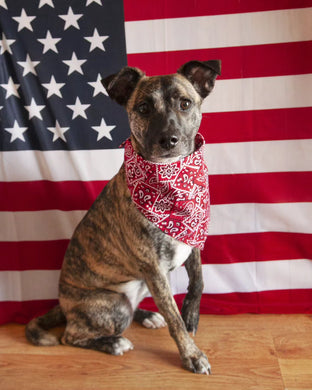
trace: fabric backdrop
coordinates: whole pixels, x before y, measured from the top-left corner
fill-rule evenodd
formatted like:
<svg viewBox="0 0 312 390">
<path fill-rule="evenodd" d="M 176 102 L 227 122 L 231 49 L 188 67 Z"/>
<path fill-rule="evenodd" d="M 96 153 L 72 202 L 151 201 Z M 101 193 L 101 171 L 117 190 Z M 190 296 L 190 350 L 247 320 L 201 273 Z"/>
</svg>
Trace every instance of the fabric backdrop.
<svg viewBox="0 0 312 390">
<path fill-rule="evenodd" d="M 106 183 L 118 171 L 123 159 L 123 150 L 117 147 L 130 135 L 124 110 L 109 99 L 100 82 L 101 78 L 117 71 L 126 64 L 140 68 L 150 75 L 175 72 L 186 60 L 222 59 L 222 75 L 217 80 L 215 89 L 203 104 L 203 118 L 200 130 L 206 141 L 205 156 L 210 174 L 211 214 L 210 234 L 202 254 L 205 288 L 201 306 L 201 313 L 283 313 L 312 312 L 312 33 L 312 0 L 232 0 L 215 2 L 204 0 L 160 0 L 156 1 L 132 0 L 0 0 L 0 319 L 0 323 L 12 321 L 25 322 L 56 304 L 58 276 L 66 246 L 75 227 Z M 183 267 L 171 275 L 172 288 L 179 306 L 187 289 L 186 271 Z M 141 305 L 146 308 L 153 307 L 152 298 L 147 298 Z"/>
</svg>

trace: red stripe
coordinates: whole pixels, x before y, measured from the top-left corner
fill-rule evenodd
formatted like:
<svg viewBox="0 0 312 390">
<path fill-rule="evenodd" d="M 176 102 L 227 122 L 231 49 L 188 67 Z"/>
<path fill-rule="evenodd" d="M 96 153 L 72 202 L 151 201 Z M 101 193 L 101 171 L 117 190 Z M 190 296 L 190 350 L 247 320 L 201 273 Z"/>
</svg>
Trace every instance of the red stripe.
<svg viewBox="0 0 312 390">
<path fill-rule="evenodd" d="M 33 318 L 46 313 L 49 310 L 55 306 L 59 302 L 56 300 L 37 300 L 33 301 L 26 301 L 18 302 L 14 301 L 6 302 L 0 302 L 0 325 L 5 323 L 14 322 L 22 324 L 26 324 L 28 322 Z"/>
<path fill-rule="evenodd" d="M 1 256 L 0 271 L 15 271 L 34 270 L 38 269 L 43 270 L 57 270 L 61 268 L 64 256 L 69 240 L 58 240 L 54 241 L 42 241 L 0 242 L 0 250 Z"/>
<path fill-rule="evenodd" d="M 230 175 L 210 175 L 211 204 L 250 203 L 307 202 L 312 201 L 312 172 L 278 172 L 276 173 L 242 174 Z M 0 211 L 27 211 L 50 210 L 56 209 L 65 211 L 78 210 L 88 210 L 104 185 L 104 182 L 58 182 L 38 181 L 36 182 L 5 182 L 1 183 L 0 201 Z"/>
<path fill-rule="evenodd" d="M 312 289 L 300 290 L 283 290 L 248 293 L 212 294 L 204 294 L 202 297 L 200 310 L 201 314 L 228 314 L 251 313 L 266 313 L 281 314 L 304 313 L 312 313 Z M 36 301 L 12 302 L 0 302 L 0 324 L 11 322 L 15 322 L 24 324 L 31 320 L 32 318 L 43 314 L 49 310 L 57 304 L 57 300 L 38 300 Z M 146 298 L 139 307 L 149 310 L 159 311 L 158 310 L 152 298 Z M 180 294 L 175 296 L 179 308 L 181 309 L 185 294 Z"/>
<path fill-rule="evenodd" d="M 208 236 L 202 255 L 202 264 L 220 264 L 244 262 L 257 261 L 263 261 L 293 259 L 312 259 L 312 245 L 311 247 L 312 238 L 312 234 L 270 232 L 256 233 L 228 235 Z"/>
<path fill-rule="evenodd" d="M 127 54 L 128 65 L 140 68 L 150 76 L 154 75 L 175 73 L 182 64 L 191 60 L 205 61 L 211 59 L 220 59 L 222 62 L 222 70 L 220 78 L 225 79 L 259 77 L 278 76 L 296 74 L 312 73 L 312 57 L 305 54 L 312 51 L 312 41 L 305 42 L 298 42 L 248 46 L 208 49 L 149 53 Z"/>
<path fill-rule="evenodd" d="M 212 236 L 208 236 L 202 256 L 202 264 L 221 264 L 241 262 L 278 260 L 293 259 L 312 259 L 312 235 L 308 234 L 269 232 L 264 233 L 258 233 Z M 61 240 L 57 241 L 21 242 L 0 242 L 0 250 L 1 256 L 0 271 L 19 271 L 40 269 L 43 270 L 59 270 L 62 265 L 64 255 L 68 244 L 68 240 Z"/>
<path fill-rule="evenodd" d="M 124 9 L 125 21 L 129 21 L 153 19 L 172 18 L 197 16 L 225 14 L 264 11 L 308 7 L 312 5 L 312 0 L 263 0 L 258 2 L 247 0 L 208 1 L 206 0 L 160 0 L 156 1 L 136 0 L 135 3 L 131 0 L 124 0 Z"/>
<path fill-rule="evenodd" d="M 223 315 L 249 313 L 276 314 L 312 313 L 312 289 L 303 289 L 301 290 L 284 290 L 266 291 L 250 293 L 238 293 L 216 294 L 204 294 L 201 299 L 200 314 L 219 314 Z M 140 307 L 147 310 L 158 311 L 158 310 L 152 298 L 146 298 L 140 305 Z M 180 310 L 181 309 L 184 297 L 184 293 L 174 296 Z"/>
<path fill-rule="evenodd" d="M 102 190 L 107 182 L 105 181 L 92 181 L 88 182 L 72 181 L 60 182 L 40 181 L 28 182 L 0 182 L 1 189 L 0 194 L 0 211 L 32 211 L 53 209 L 57 209 L 66 211 L 75 210 L 85 210 L 89 209 L 96 198 Z"/>
<path fill-rule="evenodd" d="M 312 172 L 275 172 L 273 173 L 243 174 L 223 175 L 210 175 L 210 182 L 211 204 L 249 203 L 275 203 L 298 202 L 312 202 Z"/>
<path fill-rule="evenodd" d="M 203 114 L 200 130 L 205 139 L 206 143 L 242 142 L 255 141 L 287 140 L 296 139 L 307 139 L 312 137 L 311 121 L 312 113 L 312 107 L 306 107 L 302 108 L 264 110 L 233 112 L 227 112 Z"/>
</svg>

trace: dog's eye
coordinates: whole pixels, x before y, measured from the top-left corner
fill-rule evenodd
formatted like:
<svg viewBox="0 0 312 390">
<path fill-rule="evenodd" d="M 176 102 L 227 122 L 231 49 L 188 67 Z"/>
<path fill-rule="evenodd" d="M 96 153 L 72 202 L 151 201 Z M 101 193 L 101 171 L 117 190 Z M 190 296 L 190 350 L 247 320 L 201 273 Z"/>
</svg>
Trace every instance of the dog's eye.
<svg viewBox="0 0 312 390">
<path fill-rule="evenodd" d="M 142 103 L 138 105 L 137 109 L 140 114 L 144 115 L 148 114 L 149 110 L 149 107 L 147 103 Z"/>
<path fill-rule="evenodd" d="M 182 99 L 180 102 L 180 109 L 183 111 L 185 111 L 189 109 L 191 105 L 191 101 L 188 99 Z"/>
</svg>

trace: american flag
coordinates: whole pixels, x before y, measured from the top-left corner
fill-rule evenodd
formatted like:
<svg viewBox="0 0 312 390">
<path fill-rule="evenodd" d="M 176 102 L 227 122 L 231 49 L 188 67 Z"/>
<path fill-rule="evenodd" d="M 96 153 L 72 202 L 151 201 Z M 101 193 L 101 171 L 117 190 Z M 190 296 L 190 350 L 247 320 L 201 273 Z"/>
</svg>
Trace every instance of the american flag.
<svg viewBox="0 0 312 390">
<path fill-rule="evenodd" d="M 210 174 L 211 218 L 210 234 L 202 254 L 205 288 L 201 306 L 201 313 L 281 313 L 312 312 L 312 33 L 312 0 L 232 0 L 213 2 L 205 0 L 160 0 L 156 1 L 132 0 L 0 0 L 0 304 L 0 323 L 11 321 L 24 322 L 53 306 L 57 301 L 57 282 L 64 253 L 74 228 L 104 186 L 118 170 L 123 160 L 123 150 L 117 147 L 130 135 L 125 112 L 108 98 L 100 82 L 101 77 L 115 72 L 127 64 L 141 68 L 148 75 L 172 73 L 189 60 L 222 59 L 222 76 L 217 79 L 215 89 L 204 103 L 201 131 L 206 141 L 205 156 Z M 172 289 L 179 306 L 187 289 L 186 272 L 182 266 L 171 275 Z M 141 307 L 153 308 L 152 298 L 146 298 Z"/>
</svg>

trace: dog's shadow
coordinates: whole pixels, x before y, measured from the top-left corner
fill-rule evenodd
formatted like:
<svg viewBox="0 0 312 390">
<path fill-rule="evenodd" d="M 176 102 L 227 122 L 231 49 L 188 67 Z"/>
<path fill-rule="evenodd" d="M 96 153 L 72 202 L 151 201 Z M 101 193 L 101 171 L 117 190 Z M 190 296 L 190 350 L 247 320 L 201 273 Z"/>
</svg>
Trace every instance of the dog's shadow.
<svg viewBox="0 0 312 390">
<path fill-rule="evenodd" d="M 162 371 L 166 370 L 170 367 L 175 368 L 181 368 L 181 361 L 174 342 L 167 333 L 169 328 L 157 329 L 153 330 L 144 328 L 140 325 L 133 323 L 125 333 L 125 337 L 129 338 L 134 343 L 134 350 L 126 353 L 122 358 L 124 361 L 130 359 L 132 362 L 134 358 L 137 364 L 141 366 L 146 366 L 146 372 L 154 372 L 155 367 Z M 21 329 L 22 325 L 10 326 L 6 334 L 7 338 L 13 341 L 19 340 L 20 345 L 30 345 Z M 56 328 L 51 329 L 50 332 L 60 339 L 65 329 L 64 325 Z M 93 354 L 100 354 L 104 352 L 88 350 Z M 66 346 L 66 348 L 76 348 L 74 347 L 70 347 Z M 104 360 L 110 355 L 103 354 L 107 357 Z M 112 355 L 110 358 L 115 359 Z"/>
<path fill-rule="evenodd" d="M 181 368 L 182 364 L 175 344 L 169 334 L 167 327 L 159 329 L 147 329 L 133 322 L 129 329 L 125 333 L 125 337 L 129 338 L 134 343 L 134 350 L 126 353 L 130 358 L 132 354 L 136 354 L 137 363 L 151 366 L 152 371 L 153 367 L 157 367 L 163 371 L 164 370 L 168 369 L 168 367 Z"/>
</svg>

